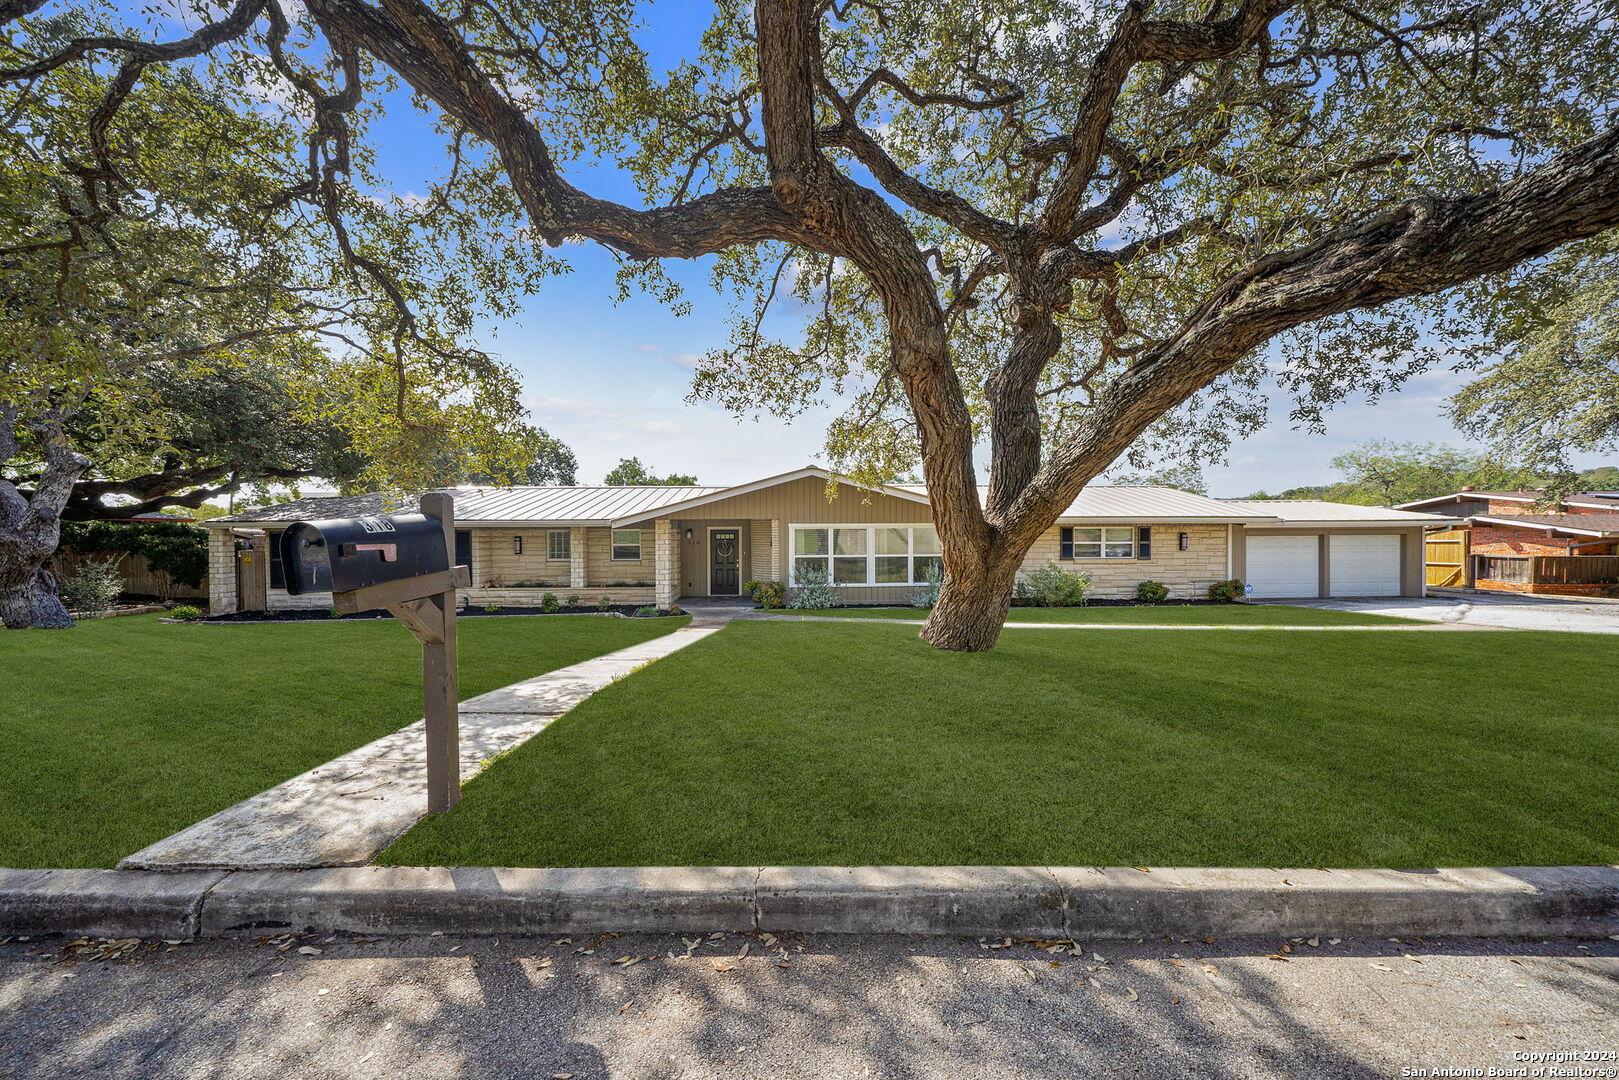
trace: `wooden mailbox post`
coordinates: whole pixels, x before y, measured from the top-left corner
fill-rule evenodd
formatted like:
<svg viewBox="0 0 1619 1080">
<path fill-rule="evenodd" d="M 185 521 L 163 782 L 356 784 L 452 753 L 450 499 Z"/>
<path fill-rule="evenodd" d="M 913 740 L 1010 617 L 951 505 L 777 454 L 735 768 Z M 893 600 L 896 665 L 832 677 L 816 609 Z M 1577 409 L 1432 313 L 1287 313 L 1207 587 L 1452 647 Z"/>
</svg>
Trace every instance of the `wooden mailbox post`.
<svg viewBox="0 0 1619 1080">
<path fill-rule="evenodd" d="M 421 512 L 441 525 L 450 569 L 334 593 L 334 605 L 341 614 L 384 608 L 402 622 L 422 642 L 428 800 L 428 813 L 449 811 L 460 800 L 457 661 L 456 648 L 456 589 L 471 586 L 470 567 L 455 565 L 453 497 L 440 493 L 428 493 L 420 499 Z"/>
</svg>

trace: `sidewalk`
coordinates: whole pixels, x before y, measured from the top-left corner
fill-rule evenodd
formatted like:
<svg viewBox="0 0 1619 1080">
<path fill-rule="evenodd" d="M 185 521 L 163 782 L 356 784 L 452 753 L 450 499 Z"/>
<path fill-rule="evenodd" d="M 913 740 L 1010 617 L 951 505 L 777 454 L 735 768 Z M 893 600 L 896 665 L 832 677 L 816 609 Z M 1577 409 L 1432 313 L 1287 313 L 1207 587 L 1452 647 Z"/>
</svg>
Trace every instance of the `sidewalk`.
<svg viewBox="0 0 1619 1080">
<path fill-rule="evenodd" d="M 120 869 L 283 869 L 364 865 L 426 814 L 426 770 L 424 721 L 419 721 L 241 802 L 134 853 L 119 864 Z M 464 781 L 475 775 L 487 760 L 528 740 L 585 698 L 616 679 L 716 632 L 730 619 L 720 613 L 707 613 L 665 636 L 528 679 L 460 703 L 461 776 Z"/>
</svg>

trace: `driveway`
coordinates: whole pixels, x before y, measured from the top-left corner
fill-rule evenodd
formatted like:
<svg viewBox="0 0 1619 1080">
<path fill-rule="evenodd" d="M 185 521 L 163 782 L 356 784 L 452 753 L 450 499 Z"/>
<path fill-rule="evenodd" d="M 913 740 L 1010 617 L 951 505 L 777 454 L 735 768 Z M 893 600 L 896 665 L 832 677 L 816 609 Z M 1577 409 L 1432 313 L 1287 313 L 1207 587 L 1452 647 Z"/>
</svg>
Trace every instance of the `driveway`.
<svg viewBox="0 0 1619 1080">
<path fill-rule="evenodd" d="M 1076 953 L 1049 943 L 893 936 L 617 935 L 501 939 L 443 936 L 368 941 L 350 934 L 293 939 L 257 940 L 115 945 L 116 957 L 97 960 L 58 938 L 0 944 L 0 1075 L 15 1080 L 367 1080 L 384 1076 L 421 1080 L 1108 1080 L 1284 1080 L 1376 1080 L 1448 1069 L 1529 1069 L 1528 1075 L 1612 1076 L 1619 1042 L 1619 944 L 1612 941 L 1342 940 L 1088 942 Z M 1591 1072 L 1540 1073 L 1550 1053 L 1584 1053 L 1559 1067 Z"/>
<path fill-rule="evenodd" d="M 1444 622 L 1517 629 L 1619 634 L 1619 600 L 1557 598 L 1497 593 L 1463 592 L 1458 590 L 1417 598 L 1330 599 L 1310 601 L 1285 601 L 1291 605 L 1388 615 Z"/>
</svg>

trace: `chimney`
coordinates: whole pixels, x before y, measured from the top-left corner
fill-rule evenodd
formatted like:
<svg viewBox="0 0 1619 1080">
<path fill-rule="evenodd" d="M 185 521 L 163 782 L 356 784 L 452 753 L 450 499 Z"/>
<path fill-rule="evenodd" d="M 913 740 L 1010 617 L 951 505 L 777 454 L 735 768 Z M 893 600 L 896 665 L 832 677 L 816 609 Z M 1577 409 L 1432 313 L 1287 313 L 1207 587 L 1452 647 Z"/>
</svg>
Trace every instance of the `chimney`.
<svg viewBox="0 0 1619 1080">
<path fill-rule="evenodd" d="M 1476 490 L 1475 485 L 1464 485 L 1459 489 L 1463 492 L 1471 492 Z"/>
</svg>

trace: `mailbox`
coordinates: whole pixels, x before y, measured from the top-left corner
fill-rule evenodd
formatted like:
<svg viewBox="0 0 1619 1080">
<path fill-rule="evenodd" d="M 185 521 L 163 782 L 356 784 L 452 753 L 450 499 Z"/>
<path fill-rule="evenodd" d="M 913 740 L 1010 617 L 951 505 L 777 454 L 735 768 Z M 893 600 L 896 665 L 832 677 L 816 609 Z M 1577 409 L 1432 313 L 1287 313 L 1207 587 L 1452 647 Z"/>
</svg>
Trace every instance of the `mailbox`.
<svg viewBox="0 0 1619 1080">
<path fill-rule="evenodd" d="M 284 531 L 280 543 L 287 591 L 293 595 L 323 591 L 346 592 L 370 586 L 450 570 L 449 556 L 442 523 L 421 513 L 299 522 Z"/>
</svg>

